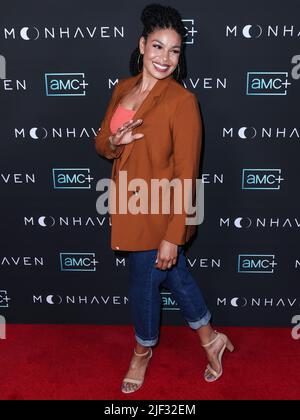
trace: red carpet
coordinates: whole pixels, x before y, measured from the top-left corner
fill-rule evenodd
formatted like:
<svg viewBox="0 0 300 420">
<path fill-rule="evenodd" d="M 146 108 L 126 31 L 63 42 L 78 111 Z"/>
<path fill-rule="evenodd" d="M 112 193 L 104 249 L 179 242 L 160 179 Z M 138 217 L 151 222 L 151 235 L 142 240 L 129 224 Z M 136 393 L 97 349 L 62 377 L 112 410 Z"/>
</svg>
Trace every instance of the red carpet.
<svg viewBox="0 0 300 420">
<path fill-rule="evenodd" d="M 138 391 L 130 395 L 123 395 L 119 390 L 122 379 L 127 370 L 134 342 L 132 328 L 125 326 L 33 325 L 7 325 L 7 340 L 0 340 L 1 366 L 0 400 L 44 399 L 51 400 L 73 399 L 90 400 L 99 399 L 124 400 L 137 399 L 171 400 L 244 399 L 300 399 L 300 360 L 299 353 L 300 341 L 292 340 L 291 329 L 260 328 L 218 328 L 223 332 L 229 335 L 237 350 L 232 354 L 226 351 L 223 358 L 224 374 L 220 380 L 209 385 L 201 378 L 206 362 L 197 334 L 188 327 L 162 326 L 159 346 L 155 348 L 143 387 Z"/>
</svg>

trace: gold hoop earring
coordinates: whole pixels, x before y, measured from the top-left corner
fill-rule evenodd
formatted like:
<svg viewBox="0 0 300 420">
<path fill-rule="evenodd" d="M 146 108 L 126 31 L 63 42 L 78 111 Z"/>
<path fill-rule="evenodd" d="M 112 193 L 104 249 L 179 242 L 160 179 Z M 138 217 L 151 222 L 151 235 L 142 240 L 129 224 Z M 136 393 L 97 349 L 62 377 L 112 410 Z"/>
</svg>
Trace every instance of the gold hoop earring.
<svg viewBox="0 0 300 420">
<path fill-rule="evenodd" d="M 143 70 L 140 70 L 139 66 L 141 54 L 139 53 L 138 61 L 137 62 L 138 71 L 139 73 Z"/>
<path fill-rule="evenodd" d="M 177 68 L 178 66 L 177 73 L 177 81 L 179 79 L 180 69 L 179 62 L 178 64 Z"/>
</svg>

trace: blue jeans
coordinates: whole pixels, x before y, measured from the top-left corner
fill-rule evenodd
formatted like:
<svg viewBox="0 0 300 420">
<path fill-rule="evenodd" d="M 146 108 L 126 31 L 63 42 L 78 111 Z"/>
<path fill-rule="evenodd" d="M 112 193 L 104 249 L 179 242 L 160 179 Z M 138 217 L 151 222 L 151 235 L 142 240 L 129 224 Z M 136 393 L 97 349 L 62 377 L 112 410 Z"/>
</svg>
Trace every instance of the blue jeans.
<svg viewBox="0 0 300 420">
<path fill-rule="evenodd" d="M 193 330 L 208 324 L 212 315 L 208 310 L 201 291 L 187 267 L 185 252 L 184 248 L 181 244 L 178 248 L 178 255 L 176 264 L 169 269 L 163 270 L 159 269 L 154 266 L 157 254 L 157 249 L 142 251 L 129 251 L 129 257 L 130 279 L 129 296 L 135 332 L 136 341 L 143 346 L 154 346 L 157 342 L 159 337 L 160 317 L 161 303 L 160 286 L 168 288 L 172 293 L 185 319 Z"/>
</svg>

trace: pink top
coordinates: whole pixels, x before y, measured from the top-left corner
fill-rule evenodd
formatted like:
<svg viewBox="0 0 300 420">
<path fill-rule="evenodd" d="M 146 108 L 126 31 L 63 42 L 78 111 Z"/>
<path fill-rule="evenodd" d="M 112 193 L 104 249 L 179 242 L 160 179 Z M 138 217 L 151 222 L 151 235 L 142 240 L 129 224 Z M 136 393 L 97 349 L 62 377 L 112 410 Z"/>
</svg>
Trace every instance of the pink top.
<svg viewBox="0 0 300 420">
<path fill-rule="evenodd" d="M 115 133 L 120 126 L 126 122 L 132 119 L 136 111 L 135 110 L 131 110 L 123 107 L 119 104 L 114 113 L 111 119 L 110 124 L 110 128 L 112 133 Z"/>
</svg>

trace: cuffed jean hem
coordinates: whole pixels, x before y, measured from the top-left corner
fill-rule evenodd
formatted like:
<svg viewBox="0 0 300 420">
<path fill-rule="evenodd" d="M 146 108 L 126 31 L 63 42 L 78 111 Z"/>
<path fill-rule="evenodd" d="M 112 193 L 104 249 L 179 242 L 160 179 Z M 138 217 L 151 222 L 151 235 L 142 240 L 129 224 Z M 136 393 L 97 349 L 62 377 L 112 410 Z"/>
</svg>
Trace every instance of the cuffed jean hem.
<svg viewBox="0 0 300 420">
<path fill-rule="evenodd" d="M 187 321 L 189 325 L 192 329 L 197 329 L 203 326 L 206 326 L 209 322 L 211 318 L 211 314 L 209 310 L 207 310 L 207 311 L 204 317 L 203 317 L 198 321 Z"/>
<path fill-rule="evenodd" d="M 136 340 L 139 344 L 143 346 L 148 347 L 156 345 L 158 341 L 158 338 L 150 340 L 144 340 L 139 337 L 136 334 L 135 336 Z"/>
</svg>

